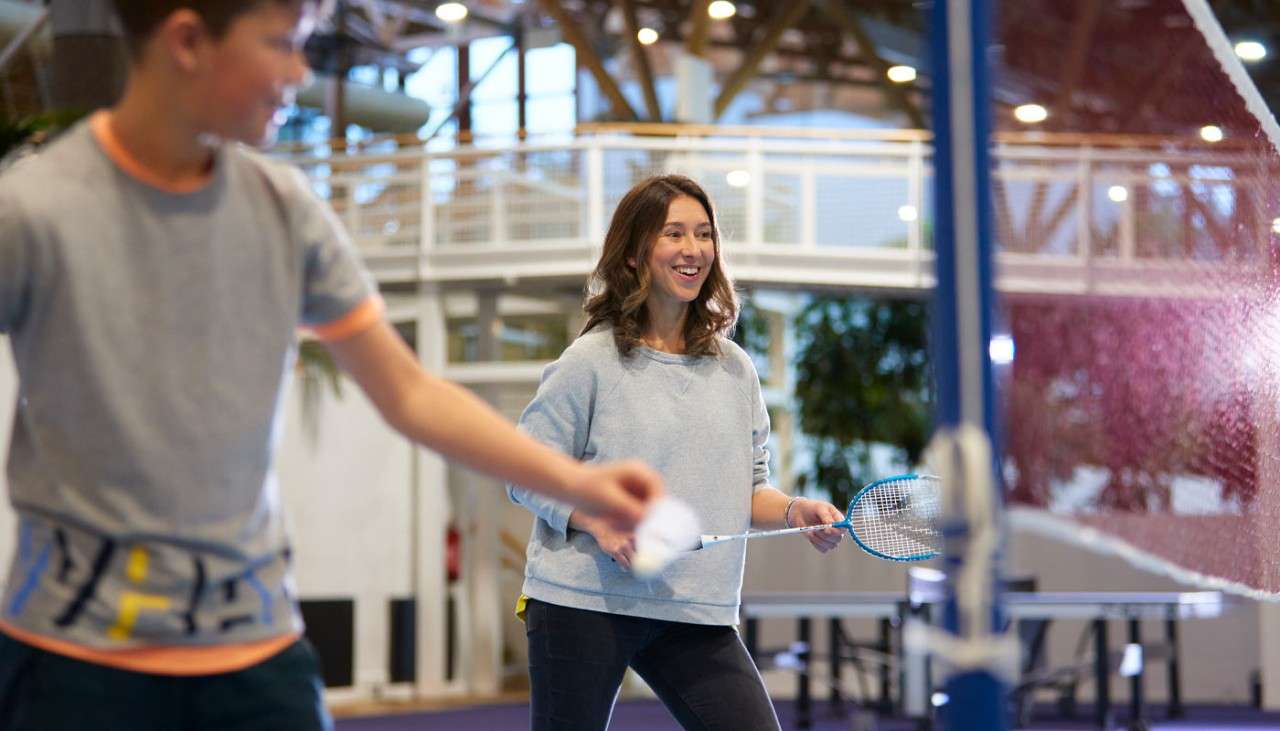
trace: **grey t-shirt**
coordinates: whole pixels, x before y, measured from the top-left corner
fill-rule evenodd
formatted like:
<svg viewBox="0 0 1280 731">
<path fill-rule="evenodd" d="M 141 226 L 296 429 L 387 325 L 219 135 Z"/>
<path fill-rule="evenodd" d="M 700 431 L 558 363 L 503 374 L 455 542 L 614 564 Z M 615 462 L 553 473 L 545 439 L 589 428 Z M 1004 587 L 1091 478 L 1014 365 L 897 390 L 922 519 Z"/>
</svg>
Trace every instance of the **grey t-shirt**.
<svg viewBox="0 0 1280 731">
<path fill-rule="evenodd" d="M 669 493 L 688 502 L 702 519 L 704 532 L 725 534 L 749 529 L 753 492 L 767 487 L 769 421 L 756 371 L 748 355 L 731 341 L 721 340 L 721 356 L 696 358 L 638 347 L 628 359 L 620 356 L 609 328 L 599 328 L 578 338 L 544 373 L 538 392 L 521 417 L 520 426 L 533 437 L 587 463 L 637 457 L 661 472 Z M 567 528 L 571 507 L 509 484 L 508 496 L 537 515 L 528 548 L 523 593 L 547 603 L 619 614 L 701 624 L 736 625 L 745 557 L 745 542 L 730 542 L 681 556 L 654 579 L 643 581 L 619 567 L 587 533 Z"/>
<path fill-rule="evenodd" d="M 85 122 L 0 177 L 0 332 L 8 332 L 19 375 L 19 396 L 8 460 L 10 499 L 19 516 L 19 538 L 0 617 L 19 629 L 92 647 L 214 644 L 260 640 L 300 629 L 291 586 L 288 544 L 273 464 L 283 390 L 293 368 L 297 327 L 338 323 L 377 302 L 376 290 L 336 219 L 297 170 L 235 144 L 219 149 L 210 181 L 192 193 L 175 193 L 141 182 L 112 160 L 102 139 Z"/>
</svg>

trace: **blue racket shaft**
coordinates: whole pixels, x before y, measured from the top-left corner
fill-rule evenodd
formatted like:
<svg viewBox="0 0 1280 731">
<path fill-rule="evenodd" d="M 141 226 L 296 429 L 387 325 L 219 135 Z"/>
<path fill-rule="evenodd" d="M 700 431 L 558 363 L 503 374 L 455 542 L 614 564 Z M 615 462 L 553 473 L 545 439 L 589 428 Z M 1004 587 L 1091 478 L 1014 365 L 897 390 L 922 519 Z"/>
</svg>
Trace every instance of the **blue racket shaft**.
<svg viewBox="0 0 1280 731">
<path fill-rule="evenodd" d="M 919 561 L 937 557 L 941 547 L 941 534 L 938 524 L 940 513 L 940 482 L 936 476 L 913 474 L 890 476 L 866 485 L 851 499 L 844 520 L 835 523 L 765 531 L 751 531 L 735 534 L 701 536 L 701 548 L 729 541 L 805 533 L 832 528 L 845 530 L 860 548 L 878 558 L 896 561 Z"/>
</svg>

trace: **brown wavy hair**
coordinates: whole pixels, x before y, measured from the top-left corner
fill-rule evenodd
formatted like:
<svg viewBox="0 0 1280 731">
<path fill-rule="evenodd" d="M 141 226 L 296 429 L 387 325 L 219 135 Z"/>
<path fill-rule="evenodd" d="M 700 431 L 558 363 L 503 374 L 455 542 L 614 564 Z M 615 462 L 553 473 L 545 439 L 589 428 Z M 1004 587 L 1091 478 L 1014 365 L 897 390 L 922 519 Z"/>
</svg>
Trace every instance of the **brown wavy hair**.
<svg viewBox="0 0 1280 731">
<path fill-rule="evenodd" d="M 715 255 L 706 279 L 696 299 L 690 303 L 684 330 L 686 353 L 697 356 L 719 355 L 719 337 L 728 335 L 737 320 L 738 304 L 732 283 L 722 263 L 720 236 L 711 202 L 706 192 L 692 179 L 678 175 L 661 175 L 642 180 L 623 196 L 614 213 L 606 235 L 602 254 L 588 282 L 584 307 L 588 317 L 581 334 L 607 323 L 611 325 L 615 342 L 620 353 L 628 357 L 635 347 L 642 344 L 642 336 L 648 324 L 648 311 L 645 304 L 650 292 L 651 280 L 647 259 L 653 244 L 664 226 L 670 205 L 677 198 L 687 196 L 701 203 L 711 224 Z"/>
</svg>

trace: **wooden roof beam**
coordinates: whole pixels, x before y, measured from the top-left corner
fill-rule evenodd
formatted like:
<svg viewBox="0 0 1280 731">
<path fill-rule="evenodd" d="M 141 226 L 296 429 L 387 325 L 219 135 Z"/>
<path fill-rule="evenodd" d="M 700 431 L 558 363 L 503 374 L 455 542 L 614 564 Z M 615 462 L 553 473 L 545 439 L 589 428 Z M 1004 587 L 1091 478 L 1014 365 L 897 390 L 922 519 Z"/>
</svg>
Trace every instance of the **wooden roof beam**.
<svg viewBox="0 0 1280 731">
<path fill-rule="evenodd" d="M 793 0 L 782 15 L 775 18 L 768 26 L 762 39 L 755 43 L 739 68 L 726 82 L 714 103 L 714 117 L 719 118 L 737 95 L 756 74 L 762 62 L 777 46 L 786 30 L 795 25 L 808 11 L 811 4 L 810 0 Z"/>
<path fill-rule="evenodd" d="M 1064 118 L 1070 108 L 1072 95 L 1082 80 L 1086 61 L 1101 9 L 1101 0 L 1084 0 L 1079 14 L 1073 23 L 1057 99 L 1054 105 L 1058 114 Z"/>
<path fill-rule="evenodd" d="M 848 33 L 854 37 L 863 60 L 873 71 L 890 104 L 899 108 L 903 111 L 914 128 L 921 129 L 927 128 L 923 115 L 919 109 L 909 98 L 904 87 L 890 80 L 887 75 L 889 64 L 879 54 L 874 42 L 854 13 L 845 6 L 843 0 L 822 0 L 822 8 L 831 19 Z"/>
<path fill-rule="evenodd" d="M 635 0 L 621 0 L 621 4 L 632 55 L 639 75 L 649 120 L 654 121 L 661 121 L 661 110 L 657 95 L 653 74 L 645 46 L 641 44 L 638 37 L 639 25 L 636 11 Z"/>
<path fill-rule="evenodd" d="M 637 121 L 639 117 L 624 96 L 616 82 L 605 68 L 601 59 L 571 15 L 562 5 L 559 0 L 540 0 L 540 4 L 544 11 L 554 19 L 564 38 L 574 47 L 580 61 L 586 66 L 610 101 L 611 106 L 618 117 L 624 120 Z"/>
<path fill-rule="evenodd" d="M 686 50 L 689 54 L 700 57 L 705 54 L 710 25 L 710 20 L 708 9 L 711 0 L 692 0 L 689 19 L 690 29 L 686 42 Z"/>
</svg>

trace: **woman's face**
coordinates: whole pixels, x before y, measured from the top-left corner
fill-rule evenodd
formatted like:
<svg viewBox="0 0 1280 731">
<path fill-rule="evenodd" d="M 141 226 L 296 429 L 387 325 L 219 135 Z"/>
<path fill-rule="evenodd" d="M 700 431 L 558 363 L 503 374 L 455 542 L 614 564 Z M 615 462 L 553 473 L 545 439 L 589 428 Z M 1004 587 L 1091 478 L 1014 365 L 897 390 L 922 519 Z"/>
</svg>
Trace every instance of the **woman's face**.
<svg viewBox="0 0 1280 731">
<path fill-rule="evenodd" d="M 707 212 L 695 198 L 682 196 L 673 200 L 669 205 L 665 221 L 655 241 L 651 244 L 647 259 L 651 280 L 649 304 L 659 306 L 686 305 L 696 299 L 707 277 L 716 254 L 713 229 Z"/>
</svg>

